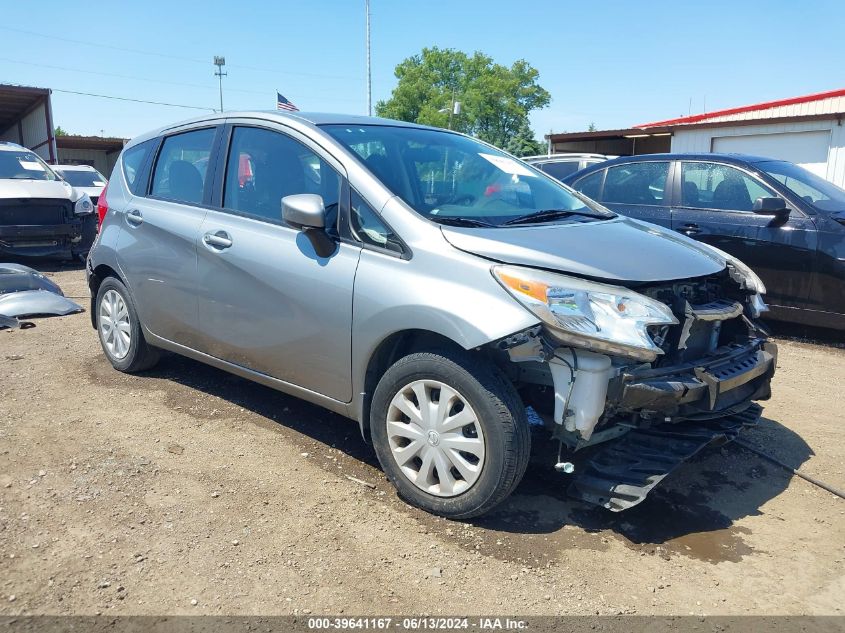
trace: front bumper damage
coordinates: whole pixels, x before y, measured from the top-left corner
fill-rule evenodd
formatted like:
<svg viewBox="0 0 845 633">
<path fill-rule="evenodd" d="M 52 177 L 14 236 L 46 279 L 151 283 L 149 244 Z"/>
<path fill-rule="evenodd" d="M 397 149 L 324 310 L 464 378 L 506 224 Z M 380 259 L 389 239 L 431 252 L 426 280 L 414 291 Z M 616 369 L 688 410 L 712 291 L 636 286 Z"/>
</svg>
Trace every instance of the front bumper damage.
<svg viewBox="0 0 845 633">
<path fill-rule="evenodd" d="M 715 417 L 741 403 L 770 398 L 769 385 L 776 366 L 777 350 L 776 344 L 757 338 L 747 345 L 717 350 L 714 354 L 683 365 L 657 369 L 645 368 L 626 371 L 611 381 L 608 388 L 608 403 L 627 409 L 652 412 L 668 417 Z"/>
<path fill-rule="evenodd" d="M 88 252 L 96 234 L 96 213 L 77 217 L 58 224 L 10 225 L 0 225 L 0 253 L 17 256 L 36 257 L 47 257 L 56 256 L 71 257 L 75 254 Z"/>
<path fill-rule="evenodd" d="M 770 398 L 770 384 L 777 365 L 777 346 L 768 340 L 762 328 L 726 301 L 686 310 L 686 318 L 678 324 L 673 344 L 668 331 L 666 353 L 650 364 L 562 345 L 540 327 L 514 335 L 497 343 L 498 350 L 507 352 L 513 378 L 527 406 L 532 407 L 553 439 L 561 444 L 556 470 L 573 474 L 574 465 L 563 456 L 590 447 L 591 458 L 577 467 L 567 490 L 572 497 L 618 512 L 640 503 L 655 485 L 679 465 L 707 446 L 732 441 L 742 429 L 756 423 L 763 409 L 755 402 Z"/>
</svg>

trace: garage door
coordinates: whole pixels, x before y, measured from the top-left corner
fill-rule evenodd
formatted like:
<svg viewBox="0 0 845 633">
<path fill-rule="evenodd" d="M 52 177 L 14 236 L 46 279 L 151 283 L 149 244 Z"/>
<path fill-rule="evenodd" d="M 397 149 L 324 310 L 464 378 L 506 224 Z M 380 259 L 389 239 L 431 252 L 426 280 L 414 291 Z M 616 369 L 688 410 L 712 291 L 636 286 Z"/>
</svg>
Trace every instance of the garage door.
<svg viewBox="0 0 845 633">
<path fill-rule="evenodd" d="M 712 152 L 743 153 L 786 160 L 800 165 L 823 178 L 827 176 L 827 165 L 830 142 L 830 130 L 799 132 L 717 137 L 712 137 Z"/>
</svg>

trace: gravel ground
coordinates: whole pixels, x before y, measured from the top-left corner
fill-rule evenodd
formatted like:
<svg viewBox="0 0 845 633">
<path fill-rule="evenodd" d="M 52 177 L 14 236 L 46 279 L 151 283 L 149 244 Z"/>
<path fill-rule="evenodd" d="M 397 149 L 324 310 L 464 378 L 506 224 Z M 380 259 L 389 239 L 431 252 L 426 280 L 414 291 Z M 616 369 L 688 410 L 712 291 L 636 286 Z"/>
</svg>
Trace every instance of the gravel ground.
<svg viewBox="0 0 845 633">
<path fill-rule="evenodd" d="M 736 445 L 705 451 L 675 472 L 640 506 L 618 515 L 567 500 L 564 480 L 538 455 L 515 494 L 492 515 L 472 522 L 446 522 L 409 507 L 396 498 L 354 423 L 306 403 L 177 356 L 166 356 L 156 369 L 138 377 L 119 374 L 105 361 L 87 314 L 38 320 L 34 329 L 0 332 L 0 614 L 526 614 L 843 614 L 845 588 L 845 502 Z M 836 487 L 845 488 L 845 434 L 841 407 L 845 349 L 781 339 L 778 374 L 760 426 L 745 433 L 744 440 Z M 71 297 L 87 297 L 83 270 L 55 268 L 51 275 Z"/>
</svg>

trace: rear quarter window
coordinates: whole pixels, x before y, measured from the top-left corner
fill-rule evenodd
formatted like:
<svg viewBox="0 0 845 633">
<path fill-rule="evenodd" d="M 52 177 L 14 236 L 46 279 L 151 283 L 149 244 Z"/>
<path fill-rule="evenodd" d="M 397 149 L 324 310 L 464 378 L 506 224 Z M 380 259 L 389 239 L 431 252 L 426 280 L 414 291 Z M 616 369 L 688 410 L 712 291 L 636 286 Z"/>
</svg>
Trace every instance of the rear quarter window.
<svg viewBox="0 0 845 633">
<path fill-rule="evenodd" d="M 150 140 L 132 147 L 124 151 L 121 161 L 123 174 L 131 192 L 136 195 L 143 195 L 143 184 L 146 179 L 142 174 L 146 165 L 150 152 L 155 144 L 155 140 Z"/>
<path fill-rule="evenodd" d="M 602 183 L 606 170 L 598 170 L 576 181 L 572 186 L 573 188 L 589 198 L 595 200 L 599 200 L 599 195 Z"/>
</svg>

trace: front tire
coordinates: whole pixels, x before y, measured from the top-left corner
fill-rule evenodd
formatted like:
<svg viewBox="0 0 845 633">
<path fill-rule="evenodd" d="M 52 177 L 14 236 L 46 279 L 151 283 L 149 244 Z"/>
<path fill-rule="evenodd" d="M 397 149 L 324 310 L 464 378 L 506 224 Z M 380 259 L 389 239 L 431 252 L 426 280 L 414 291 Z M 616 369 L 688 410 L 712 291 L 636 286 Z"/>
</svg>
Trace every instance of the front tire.
<svg viewBox="0 0 845 633">
<path fill-rule="evenodd" d="M 146 343 L 132 298 L 124 284 L 114 277 L 108 277 L 100 285 L 95 303 L 96 311 L 97 330 L 103 351 L 114 368 L 124 373 L 135 373 L 152 367 L 159 361 L 159 351 Z"/>
<path fill-rule="evenodd" d="M 527 466 L 530 449 L 530 433 L 521 400 L 511 384 L 495 366 L 463 351 L 440 350 L 412 354 L 401 359 L 387 370 L 376 387 L 371 408 L 370 431 L 380 464 L 402 499 L 414 506 L 450 519 L 466 519 L 482 515 L 503 501 L 519 483 Z"/>
</svg>

